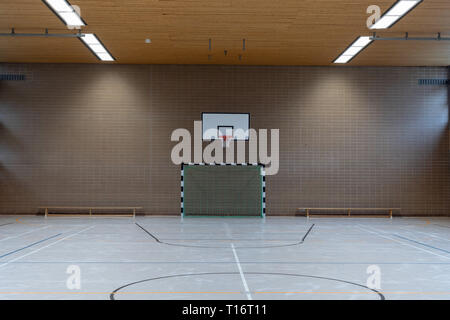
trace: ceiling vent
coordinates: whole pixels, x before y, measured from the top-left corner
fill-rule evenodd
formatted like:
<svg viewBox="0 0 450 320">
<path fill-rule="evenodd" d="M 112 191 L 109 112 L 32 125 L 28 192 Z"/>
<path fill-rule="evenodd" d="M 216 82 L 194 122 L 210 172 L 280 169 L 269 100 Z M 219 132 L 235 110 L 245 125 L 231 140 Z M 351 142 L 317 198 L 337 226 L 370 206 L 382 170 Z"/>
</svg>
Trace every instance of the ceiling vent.
<svg viewBox="0 0 450 320">
<path fill-rule="evenodd" d="M 419 79 L 418 82 L 419 85 L 447 85 L 449 84 L 449 80 L 447 79 Z"/>
</svg>

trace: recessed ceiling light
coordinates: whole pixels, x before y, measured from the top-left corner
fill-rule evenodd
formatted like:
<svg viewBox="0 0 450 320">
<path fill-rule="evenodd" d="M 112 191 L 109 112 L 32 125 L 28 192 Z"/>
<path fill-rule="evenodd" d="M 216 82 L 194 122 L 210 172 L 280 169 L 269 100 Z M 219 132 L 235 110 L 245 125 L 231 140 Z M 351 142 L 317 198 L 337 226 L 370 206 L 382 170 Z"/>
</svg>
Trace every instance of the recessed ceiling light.
<svg viewBox="0 0 450 320">
<path fill-rule="evenodd" d="M 377 21 L 369 29 L 385 29 L 390 27 L 420 3 L 424 0 L 399 0 Z"/>
<path fill-rule="evenodd" d="M 333 63 L 343 64 L 347 63 L 360 52 L 369 45 L 373 41 L 370 37 L 366 36 L 361 36 L 356 39 L 338 58 L 333 61 Z"/>
<path fill-rule="evenodd" d="M 79 15 L 70 4 L 67 0 L 42 0 L 61 20 L 68 26 L 76 27 L 85 26 L 86 24 Z"/>
</svg>

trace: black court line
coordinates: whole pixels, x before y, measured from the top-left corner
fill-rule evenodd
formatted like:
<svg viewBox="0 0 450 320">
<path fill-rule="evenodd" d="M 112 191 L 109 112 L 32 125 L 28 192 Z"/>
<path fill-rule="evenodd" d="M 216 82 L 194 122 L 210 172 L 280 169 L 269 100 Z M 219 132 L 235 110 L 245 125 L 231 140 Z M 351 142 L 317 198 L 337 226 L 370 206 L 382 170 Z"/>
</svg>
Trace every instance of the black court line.
<svg viewBox="0 0 450 320">
<path fill-rule="evenodd" d="M 269 275 L 299 277 L 327 280 L 343 283 L 349 284 L 363 288 L 371 291 L 379 296 L 380 300 L 385 300 L 384 295 L 378 291 L 370 288 L 361 284 L 355 283 L 350 281 L 333 278 L 317 276 L 300 274 L 278 273 L 251 272 L 250 272 L 245 272 L 246 275 Z M 110 300 L 115 300 L 115 295 L 121 290 L 125 288 L 137 284 L 157 280 L 174 278 L 181 277 L 197 276 L 210 275 L 240 275 L 239 272 L 214 272 L 210 273 L 203 273 L 187 274 L 183 274 L 164 276 L 147 279 L 142 280 L 129 283 L 118 288 L 113 291 L 110 295 Z M 245 292 L 241 292 L 244 294 Z"/>
<path fill-rule="evenodd" d="M 10 222 L 10 223 L 1 224 L 0 227 L 3 226 L 14 224 L 14 222 Z"/>
<path fill-rule="evenodd" d="M 18 249 L 15 250 L 2 255 L 0 255 L 0 259 L 2 258 L 10 255 L 23 250 L 31 247 L 45 241 L 49 240 L 58 236 L 62 234 L 63 233 L 59 233 L 59 234 L 54 235 L 45 239 L 35 242 L 22 248 Z"/>
<path fill-rule="evenodd" d="M 157 242 L 160 243 L 162 243 L 157 237 L 152 234 L 147 230 L 143 227 L 137 223 L 135 223 L 135 224 L 150 236 Z"/>
<path fill-rule="evenodd" d="M 134 223 L 151 237 L 158 243 L 173 246 L 181 247 L 200 248 L 225 248 L 229 249 L 229 246 L 209 246 L 191 245 L 179 244 L 167 242 L 164 241 L 159 239 L 142 226 L 136 222 Z M 309 234 L 315 225 L 316 224 L 312 224 L 300 241 L 288 244 L 279 245 L 263 246 L 237 246 L 234 248 L 239 249 L 237 248 L 244 249 L 242 248 L 249 249 L 273 248 L 274 248 L 294 246 L 298 245 L 303 244 L 306 238 Z M 209 239 L 205 239 L 203 240 L 207 240 Z M 257 240 L 255 239 L 255 241 L 259 241 Z"/>
<path fill-rule="evenodd" d="M 316 224 L 312 224 L 311 226 L 303 237 L 301 241 L 302 244 L 306 238 L 309 234 L 315 225 Z"/>
<path fill-rule="evenodd" d="M 270 238 L 265 238 L 267 239 L 259 238 L 261 239 L 255 238 L 216 238 L 212 239 L 204 238 L 162 238 L 159 240 L 164 241 L 262 241 L 260 240 L 269 241 L 297 241 L 297 239 L 290 239 Z"/>
</svg>

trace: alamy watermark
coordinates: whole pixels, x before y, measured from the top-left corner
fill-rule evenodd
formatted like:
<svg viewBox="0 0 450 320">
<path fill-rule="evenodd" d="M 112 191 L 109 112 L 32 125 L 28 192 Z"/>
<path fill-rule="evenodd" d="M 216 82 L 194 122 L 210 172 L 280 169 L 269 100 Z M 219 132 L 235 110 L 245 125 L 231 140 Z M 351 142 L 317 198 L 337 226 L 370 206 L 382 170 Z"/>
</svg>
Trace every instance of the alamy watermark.
<svg viewBox="0 0 450 320">
<path fill-rule="evenodd" d="M 377 5 L 371 5 L 367 7 L 366 12 L 368 14 L 372 14 L 367 18 L 366 23 L 368 29 L 369 27 L 369 29 L 380 19 L 381 15 L 381 10 L 379 6 Z"/>
<path fill-rule="evenodd" d="M 371 289 L 381 289 L 381 270 L 379 266 L 377 265 L 371 265 L 367 267 L 366 272 L 369 276 L 366 282 L 366 286 Z"/>
<path fill-rule="evenodd" d="M 81 288 L 81 268 L 77 265 L 69 265 L 66 270 L 66 273 L 70 275 L 69 276 L 66 281 L 66 287 L 70 290 L 80 290 Z"/>
<path fill-rule="evenodd" d="M 248 129 L 248 156 L 246 153 L 246 141 L 242 140 L 235 140 L 231 139 L 226 141 L 226 147 L 224 147 L 224 141 L 220 139 L 213 140 L 203 149 L 202 121 L 194 121 L 194 131 L 193 138 L 191 133 L 188 129 L 182 128 L 175 129 L 171 135 L 171 141 L 178 142 L 173 148 L 171 154 L 171 159 L 173 163 L 178 165 L 182 163 L 242 163 L 246 162 L 251 163 L 261 163 L 266 166 L 265 175 L 274 175 L 278 173 L 279 167 L 279 129 L 270 129 L 270 154 L 269 156 L 268 129 L 261 129 L 257 130 L 253 129 Z M 236 129 L 235 136 L 240 133 Z"/>
</svg>

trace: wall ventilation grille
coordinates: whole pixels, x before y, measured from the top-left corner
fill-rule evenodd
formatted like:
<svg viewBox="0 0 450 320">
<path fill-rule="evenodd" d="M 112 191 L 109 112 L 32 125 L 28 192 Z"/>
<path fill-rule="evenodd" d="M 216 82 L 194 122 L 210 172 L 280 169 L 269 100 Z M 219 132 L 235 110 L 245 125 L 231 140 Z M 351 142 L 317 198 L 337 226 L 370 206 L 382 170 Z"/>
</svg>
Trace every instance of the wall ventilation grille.
<svg viewBox="0 0 450 320">
<path fill-rule="evenodd" d="M 419 79 L 418 84 L 421 85 L 447 85 L 449 84 L 449 80 L 447 79 Z"/>
<path fill-rule="evenodd" d="M 0 74 L 0 80 L 9 81 L 24 81 L 26 77 L 25 76 L 24 74 Z"/>
</svg>

